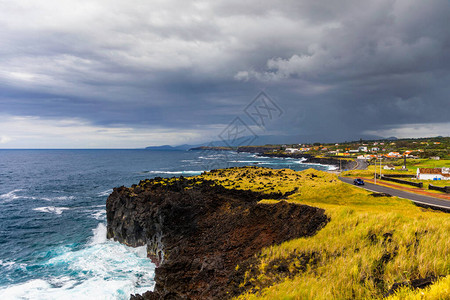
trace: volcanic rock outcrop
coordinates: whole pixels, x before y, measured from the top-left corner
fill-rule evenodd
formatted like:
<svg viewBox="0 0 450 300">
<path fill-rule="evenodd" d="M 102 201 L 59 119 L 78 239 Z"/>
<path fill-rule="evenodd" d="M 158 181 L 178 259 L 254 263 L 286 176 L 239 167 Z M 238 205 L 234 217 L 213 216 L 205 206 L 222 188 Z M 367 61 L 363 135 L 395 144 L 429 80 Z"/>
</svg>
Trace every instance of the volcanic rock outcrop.
<svg viewBox="0 0 450 300">
<path fill-rule="evenodd" d="M 257 202 L 263 199 L 281 199 L 286 196 L 278 193 L 269 194 L 225 188 L 211 181 L 193 178 L 181 178 L 164 179 L 160 178 L 143 181 L 129 188 L 125 187 L 115 188 L 107 201 L 107 236 L 132 247 L 147 245 L 148 255 L 157 266 L 155 273 L 155 290 L 147 292 L 142 295 L 133 295 L 131 299 L 225 299 L 237 295 L 244 290 L 236 278 L 237 265 L 253 258 L 262 248 L 298 237 L 311 236 L 329 220 L 322 209 L 289 203 L 282 200 L 274 204 L 262 204 Z"/>
</svg>

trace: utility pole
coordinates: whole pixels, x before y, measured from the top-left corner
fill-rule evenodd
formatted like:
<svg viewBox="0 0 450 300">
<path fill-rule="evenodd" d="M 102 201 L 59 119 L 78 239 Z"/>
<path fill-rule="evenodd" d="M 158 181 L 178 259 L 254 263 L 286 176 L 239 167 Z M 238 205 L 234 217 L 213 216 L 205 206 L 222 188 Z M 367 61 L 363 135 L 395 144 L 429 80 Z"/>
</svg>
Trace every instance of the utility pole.
<svg viewBox="0 0 450 300">
<path fill-rule="evenodd" d="M 381 180 L 382 170 L 382 162 L 381 164 L 382 160 L 382 157 L 380 157 L 380 173 L 379 171 L 380 176 L 380 180 Z"/>
<path fill-rule="evenodd" d="M 377 159 L 375 157 L 374 166 L 375 173 L 374 178 L 374 182 L 376 185 L 376 163 Z"/>
</svg>

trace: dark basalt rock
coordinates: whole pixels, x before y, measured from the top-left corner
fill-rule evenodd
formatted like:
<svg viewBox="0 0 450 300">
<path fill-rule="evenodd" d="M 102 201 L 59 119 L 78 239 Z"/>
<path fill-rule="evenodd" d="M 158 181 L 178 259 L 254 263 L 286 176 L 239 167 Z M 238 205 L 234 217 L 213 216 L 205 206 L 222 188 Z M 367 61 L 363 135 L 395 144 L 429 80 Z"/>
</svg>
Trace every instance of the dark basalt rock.
<svg viewBox="0 0 450 300">
<path fill-rule="evenodd" d="M 224 299 L 242 292 L 242 288 L 237 289 L 238 283 L 230 281 L 237 265 L 253 258 L 262 248 L 298 237 L 311 236 L 329 220 L 322 209 L 280 201 L 275 204 L 258 204 L 257 202 L 265 198 L 273 199 L 287 196 L 278 194 L 265 194 L 248 191 L 227 189 L 210 181 L 182 178 L 175 180 L 156 178 L 149 181 L 142 181 L 138 186 L 115 188 L 107 201 L 107 236 L 130 246 L 138 246 L 147 245 L 148 255 L 157 266 L 155 273 L 155 290 L 141 295 L 133 295 L 131 299 Z"/>
<path fill-rule="evenodd" d="M 378 197 L 391 197 L 393 196 L 387 193 L 375 192 L 370 194 L 369 195 L 369 196 Z"/>
<path fill-rule="evenodd" d="M 397 283 L 394 283 L 391 288 L 383 297 L 387 297 L 394 294 L 397 290 L 404 286 L 407 286 L 413 289 L 421 289 L 425 288 L 429 286 L 438 280 L 440 277 L 433 276 L 429 276 L 429 277 L 415 279 L 410 281 Z"/>
</svg>

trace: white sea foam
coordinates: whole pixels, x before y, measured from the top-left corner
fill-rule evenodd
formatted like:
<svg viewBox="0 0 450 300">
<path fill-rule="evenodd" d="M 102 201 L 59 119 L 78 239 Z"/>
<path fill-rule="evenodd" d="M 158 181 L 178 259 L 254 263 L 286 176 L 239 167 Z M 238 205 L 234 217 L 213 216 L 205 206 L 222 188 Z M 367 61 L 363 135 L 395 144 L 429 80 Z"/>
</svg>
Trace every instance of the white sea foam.
<svg viewBox="0 0 450 300">
<path fill-rule="evenodd" d="M 61 254 L 49 260 L 46 264 L 61 270 L 65 274 L 43 279 L 36 279 L 21 283 L 0 288 L 0 299 L 107 299 L 129 299 L 130 294 L 141 293 L 154 289 L 154 266 L 146 256 L 146 247 L 131 248 L 106 239 L 106 226 L 101 222 L 93 231 L 93 235 L 84 249 L 73 251 L 65 246 Z"/>
<path fill-rule="evenodd" d="M 89 245 L 93 245 L 105 243 L 107 240 L 107 228 L 105 224 L 101 223 L 100 222 L 96 228 L 92 230 L 93 234 L 93 236 L 91 237 Z"/>
<path fill-rule="evenodd" d="M 19 196 L 15 193 L 22 191 L 21 189 L 17 189 L 15 190 L 14 190 L 4 194 L 1 194 L 0 197 L 1 202 L 8 202 L 13 201 L 19 198 L 21 198 L 21 196 Z"/>
<path fill-rule="evenodd" d="M 101 210 L 95 212 L 91 214 L 92 217 L 97 220 L 102 221 L 106 219 L 106 211 L 105 209 L 101 209 Z"/>
<path fill-rule="evenodd" d="M 145 171 L 145 173 L 156 174 L 189 174 L 200 174 L 206 171 Z"/>
<path fill-rule="evenodd" d="M 97 194 L 98 197 L 102 197 L 109 196 L 113 191 L 112 189 L 108 189 L 108 190 L 101 192 Z"/>
<path fill-rule="evenodd" d="M 10 270 L 11 269 L 20 269 L 25 270 L 25 269 L 27 265 L 24 263 L 18 263 L 11 261 L 6 261 L 0 260 L 0 265 L 2 268 Z"/>
<path fill-rule="evenodd" d="M 210 160 L 215 159 L 217 158 L 215 157 L 209 156 L 207 157 L 200 156 L 197 158 L 202 159 Z"/>
<path fill-rule="evenodd" d="M 49 206 L 45 207 L 41 207 L 35 208 L 32 210 L 47 213 L 53 213 L 59 215 L 65 210 L 69 210 L 69 208 L 67 207 L 60 207 Z"/>
<path fill-rule="evenodd" d="M 57 196 L 55 197 L 47 197 L 41 198 L 42 200 L 49 201 L 67 201 L 75 199 L 75 197 L 73 196 Z"/>
<path fill-rule="evenodd" d="M 0 295 L 1 299 L 7 299 L 11 300 L 18 299 L 36 300 L 65 299 L 102 299 L 106 300 L 129 299 L 130 294 L 141 293 L 151 289 L 135 290 L 129 287 L 136 283 L 136 281 L 114 280 L 105 280 L 101 278 L 94 278 L 87 280 L 80 284 L 75 280 L 68 281 L 64 278 L 54 277 L 47 280 L 37 279 L 5 288 L 0 290 Z"/>
<path fill-rule="evenodd" d="M 83 208 L 101 208 L 101 207 L 105 208 L 105 204 L 101 204 L 99 205 L 86 206 Z"/>
<path fill-rule="evenodd" d="M 15 262 L 5 262 L 2 260 L 0 260 L 0 266 L 7 268 L 9 268 L 15 264 Z"/>
<path fill-rule="evenodd" d="M 232 160 L 234 161 L 229 161 L 227 162 L 240 163 L 266 163 L 262 161 L 252 160 Z"/>
<path fill-rule="evenodd" d="M 308 160 L 306 158 L 303 158 L 293 161 L 293 163 L 305 163 L 303 162 Z"/>
</svg>

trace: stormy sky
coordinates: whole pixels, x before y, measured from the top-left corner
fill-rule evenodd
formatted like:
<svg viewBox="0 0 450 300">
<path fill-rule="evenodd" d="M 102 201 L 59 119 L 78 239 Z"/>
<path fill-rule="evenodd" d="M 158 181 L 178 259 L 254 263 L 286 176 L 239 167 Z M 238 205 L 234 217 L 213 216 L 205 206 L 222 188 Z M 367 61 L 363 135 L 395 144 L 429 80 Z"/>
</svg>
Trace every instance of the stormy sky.
<svg viewBox="0 0 450 300">
<path fill-rule="evenodd" d="M 450 130 L 450 6 L 448 0 L 425 1 L 395 0 L 360 1 L 356 0 L 301 1 L 297 0 L 263 1 L 220 0 L 212 1 L 152 0 L 121 1 L 117 0 L 0 0 L 0 148 L 132 148 L 166 144 L 193 144 L 223 139 L 225 131 L 238 120 L 244 129 L 259 136 L 255 143 L 275 143 L 331 142 L 376 137 L 395 137 L 449 136 Z M 249 111 L 257 106 L 262 91 L 268 104 L 280 108 L 260 125 Z"/>
</svg>

